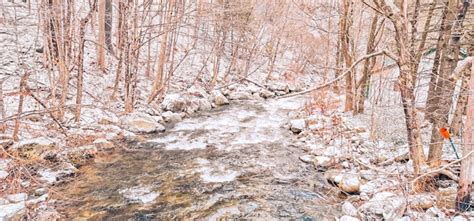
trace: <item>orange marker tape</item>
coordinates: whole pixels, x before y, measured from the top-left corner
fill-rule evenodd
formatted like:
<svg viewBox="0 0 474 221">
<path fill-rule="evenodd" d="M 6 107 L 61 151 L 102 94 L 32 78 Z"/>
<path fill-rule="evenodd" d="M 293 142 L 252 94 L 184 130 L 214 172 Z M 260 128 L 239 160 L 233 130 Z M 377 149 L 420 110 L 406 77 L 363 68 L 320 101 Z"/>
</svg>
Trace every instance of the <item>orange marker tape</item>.
<svg viewBox="0 0 474 221">
<path fill-rule="evenodd" d="M 441 129 L 440 127 L 440 132 L 441 134 L 445 139 L 449 139 L 450 137 L 449 131 L 445 128 L 443 126 Z"/>
</svg>

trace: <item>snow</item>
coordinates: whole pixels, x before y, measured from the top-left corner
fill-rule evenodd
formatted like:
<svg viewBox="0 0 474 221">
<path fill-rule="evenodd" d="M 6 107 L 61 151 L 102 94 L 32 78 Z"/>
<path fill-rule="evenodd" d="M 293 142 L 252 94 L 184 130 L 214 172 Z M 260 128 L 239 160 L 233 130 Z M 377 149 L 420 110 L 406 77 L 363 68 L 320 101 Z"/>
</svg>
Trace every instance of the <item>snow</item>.
<svg viewBox="0 0 474 221">
<path fill-rule="evenodd" d="M 152 203 L 156 198 L 160 196 L 160 194 L 161 193 L 152 191 L 152 187 L 148 186 L 137 186 L 133 187 L 119 190 L 119 193 L 124 197 L 132 202 L 136 202 L 144 204 Z"/>
</svg>

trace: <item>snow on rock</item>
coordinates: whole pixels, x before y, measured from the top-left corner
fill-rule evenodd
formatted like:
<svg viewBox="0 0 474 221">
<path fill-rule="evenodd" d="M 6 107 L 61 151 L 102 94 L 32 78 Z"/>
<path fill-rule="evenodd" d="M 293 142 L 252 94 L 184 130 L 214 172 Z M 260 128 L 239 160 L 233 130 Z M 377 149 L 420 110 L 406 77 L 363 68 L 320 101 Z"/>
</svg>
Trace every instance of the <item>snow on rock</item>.
<svg viewBox="0 0 474 221">
<path fill-rule="evenodd" d="M 261 89 L 259 93 L 259 96 L 266 99 L 269 98 L 276 96 L 274 95 L 276 94 L 271 91 L 266 89 Z"/>
<path fill-rule="evenodd" d="M 212 100 L 215 104 L 216 106 L 220 106 L 229 104 L 229 102 L 227 98 L 220 92 L 218 91 L 214 91 L 212 95 Z"/>
<path fill-rule="evenodd" d="M 8 204 L 4 205 L 0 205 L 0 220 L 8 220 L 17 215 L 25 211 L 25 206 L 26 208 L 25 202 L 18 202 L 20 203 Z"/>
<path fill-rule="evenodd" d="M 167 111 L 163 113 L 162 114 L 163 120 L 168 123 L 176 123 L 181 121 L 183 117 L 181 114 L 172 112 L 171 111 Z"/>
<path fill-rule="evenodd" d="M 28 148 L 38 148 L 53 147 L 57 144 L 52 139 L 45 137 L 36 137 L 38 138 L 29 139 L 25 139 L 13 145 L 14 150 L 15 149 Z"/>
<path fill-rule="evenodd" d="M 148 114 L 144 113 L 136 112 L 137 113 L 132 113 L 122 117 L 121 122 L 122 126 L 128 130 L 134 133 L 146 133 L 163 132 L 166 128 L 161 124 L 155 121 L 153 117 Z"/>
<path fill-rule="evenodd" d="M 236 92 L 231 92 L 229 96 L 229 99 L 232 100 L 250 100 L 252 99 L 252 95 L 248 92 L 244 91 L 234 91 Z"/>
<path fill-rule="evenodd" d="M 19 193 L 15 194 L 7 195 L 6 199 L 12 203 L 16 203 L 24 201 L 28 198 L 28 195 L 25 193 Z"/>
<path fill-rule="evenodd" d="M 340 219 L 339 217 L 339 221 L 360 221 L 358 218 L 346 215 L 342 216 Z"/>
<path fill-rule="evenodd" d="M 3 179 L 4 179 L 10 174 L 7 172 L 8 168 L 8 164 L 9 164 L 11 160 L 9 159 L 0 159 L 0 180 Z"/>
<path fill-rule="evenodd" d="M 401 218 L 403 216 L 406 205 L 406 201 L 405 198 L 394 193 L 390 192 L 380 192 L 375 194 L 375 196 L 367 202 L 358 208 L 359 213 L 363 215 L 362 219 L 378 219 L 393 220 L 397 218 Z"/>
<path fill-rule="evenodd" d="M 72 175 L 76 173 L 77 172 L 77 168 L 76 168 L 72 165 L 68 163 L 64 163 L 66 164 L 63 164 L 61 169 L 53 170 L 49 168 L 39 170 L 38 173 L 40 176 L 40 180 L 44 181 L 49 184 L 54 184 L 59 182 L 64 178 Z"/>
<path fill-rule="evenodd" d="M 197 110 L 202 111 L 210 111 L 212 108 L 212 104 L 208 101 L 210 100 L 203 98 L 201 98 L 197 100 L 197 101 L 199 105 L 199 109 Z"/>
<path fill-rule="evenodd" d="M 94 140 L 93 144 L 98 148 L 101 149 L 110 149 L 114 147 L 114 145 L 111 141 L 107 141 L 109 140 L 103 138 L 99 138 L 99 139 Z"/>
<path fill-rule="evenodd" d="M 7 171 L 1 170 L 0 171 L 0 180 L 2 179 L 6 179 L 4 178 L 8 177 L 9 173 Z"/>
<path fill-rule="evenodd" d="M 289 93 L 289 88 L 288 84 L 287 84 L 283 82 L 272 82 L 267 85 L 268 89 L 277 93 L 281 92 L 285 93 Z"/>
<path fill-rule="evenodd" d="M 290 123 L 290 130 L 295 133 L 299 133 L 305 129 L 306 125 L 305 120 L 303 119 L 294 119 L 296 120 L 291 120 Z"/>
<path fill-rule="evenodd" d="M 182 95 L 178 94 L 169 94 L 167 95 L 166 95 L 162 103 L 163 109 L 166 111 L 178 112 L 182 112 L 186 111 L 186 100 Z"/>
<path fill-rule="evenodd" d="M 151 187 L 149 186 L 137 186 L 133 187 L 119 190 L 119 193 L 128 200 L 133 203 L 138 203 L 147 204 L 153 202 L 159 195 L 160 197 L 160 193 L 158 192 L 153 191 Z"/>
</svg>

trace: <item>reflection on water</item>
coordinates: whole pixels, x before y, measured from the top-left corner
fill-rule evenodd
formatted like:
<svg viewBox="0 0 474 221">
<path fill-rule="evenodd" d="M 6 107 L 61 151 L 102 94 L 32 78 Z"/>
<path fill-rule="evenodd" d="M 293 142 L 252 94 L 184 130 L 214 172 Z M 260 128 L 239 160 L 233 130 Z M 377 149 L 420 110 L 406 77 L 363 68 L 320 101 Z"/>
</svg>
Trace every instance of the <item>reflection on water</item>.
<svg viewBox="0 0 474 221">
<path fill-rule="evenodd" d="M 266 103 L 244 102 L 214 110 L 193 118 L 186 119 L 165 133 L 154 135 L 144 143 L 129 144 L 128 150 L 118 150 L 108 153 L 102 153 L 94 159 L 93 163 L 81 167 L 79 176 L 72 182 L 60 187 L 64 195 L 58 196 L 58 210 L 70 218 L 129 220 L 195 220 L 215 220 L 225 218 L 276 219 L 301 218 L 310 217 L 317 219 L 332 210 L 314 188 L 314 183 L 323 179 L 310 166 L 299 161 L 298 157 L 305 152 L 294 144 L 296 139 L 283 125 L 288 121 L 287 116 L 288 111 L 298 109 L 303 102 L 291 99 L 270 101 Z"/>
</svg>

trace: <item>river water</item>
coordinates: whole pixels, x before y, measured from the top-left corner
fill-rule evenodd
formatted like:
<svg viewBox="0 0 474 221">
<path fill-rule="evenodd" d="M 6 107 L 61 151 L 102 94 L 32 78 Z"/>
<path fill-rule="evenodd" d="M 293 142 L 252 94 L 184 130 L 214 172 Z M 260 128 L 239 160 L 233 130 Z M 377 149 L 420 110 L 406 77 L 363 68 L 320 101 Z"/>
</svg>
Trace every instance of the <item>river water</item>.
<svg viewBox="0 0 474 221">
<path fill-rule="evenodd" d="M 100 154 L 95 158 L 93 162 L 81 167 L 78 177 L 71 182 L 59 187 L 62 194 L 57 198 L 58 210 L 69 219 L 88 220 L 224 220 L 232 219 L 263 220 L 297 219 L 302 220 L 320 220 L 327 217 L 334 217 L 338 206 L 327 200 L 326 193 L 320 188 L 325 185 L 321 174 L 315 172 L 313 167 L 300 161 L 299 157 L 305 154 L 303 140 L 283 126 L 289 121 L 288 113 L 303 108 L 304 98 L 290 98 L 277 100 L 257 101 L 240 101 L 182 121 L 176 124 L 164 133 L 148 136 L 146 141 L 128 144 L 119 150 Z"/>
</svg>

